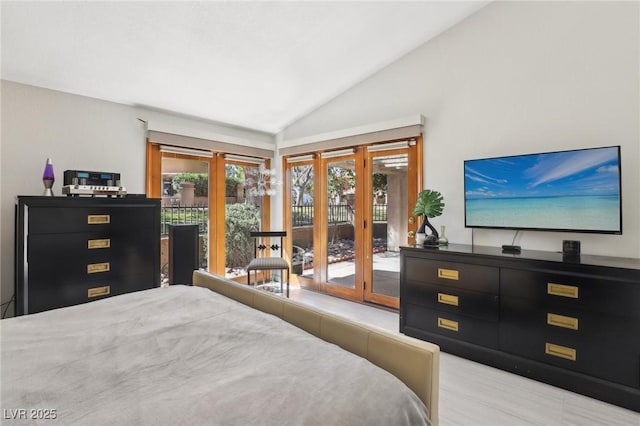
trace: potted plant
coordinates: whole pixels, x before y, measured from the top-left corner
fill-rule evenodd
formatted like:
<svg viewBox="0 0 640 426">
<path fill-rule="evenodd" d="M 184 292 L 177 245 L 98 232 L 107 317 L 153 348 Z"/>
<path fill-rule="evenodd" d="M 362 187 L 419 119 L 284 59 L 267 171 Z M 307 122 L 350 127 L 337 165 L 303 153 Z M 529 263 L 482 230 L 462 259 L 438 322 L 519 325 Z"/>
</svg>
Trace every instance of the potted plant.
<svg viewBox="0 0 640 426">
<path fill-rule="evenodd" d="M 431 224 L 428 219 L 437 217 L 442 214 L 444 206 L 443 197 L 441 192 L 427 189 L 420 192 L 413 211 L 414 215 L 423 217 L 423 221 L 417 232 L 420 233 L 425 233 L 427 226 L 430 230 L 431 234 L 425 237 L 423 245 L 425 246 L 432 247 L 438 246 L 439 235 L 435 228 Z"/>
</svg>

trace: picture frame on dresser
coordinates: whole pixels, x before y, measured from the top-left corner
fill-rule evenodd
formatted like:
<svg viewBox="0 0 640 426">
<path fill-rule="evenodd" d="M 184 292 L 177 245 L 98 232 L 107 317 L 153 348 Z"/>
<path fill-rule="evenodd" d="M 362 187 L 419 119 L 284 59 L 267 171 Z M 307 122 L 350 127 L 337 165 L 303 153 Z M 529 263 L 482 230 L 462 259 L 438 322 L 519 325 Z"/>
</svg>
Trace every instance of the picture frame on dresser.
<svg viewBox="0 0 640 426">
<path fill-rule="evenodd" d="M 66 197 L 20 196 L 16 197 L 15 236 L 15 279 L 16 315 L 24 315 L 88 302 L 116 295 L 160 286 L 160 200 L 137 195 L 120 197 Z"/>
<path fill-rule="evenodd" d="M 640 326 L 640 259 L 581 255 L 579 260 L 565 261 L 562 253 L 526 250 L 518 254 L 504 253 L 500 248 L 451 244 L 434 250 L 413 246 L 401 247 L 400 298 L 400 331 L 404 334 L 438 344 L 443 351 L 640 412 L 640 340 L 636 337 Z"/>
</svg>

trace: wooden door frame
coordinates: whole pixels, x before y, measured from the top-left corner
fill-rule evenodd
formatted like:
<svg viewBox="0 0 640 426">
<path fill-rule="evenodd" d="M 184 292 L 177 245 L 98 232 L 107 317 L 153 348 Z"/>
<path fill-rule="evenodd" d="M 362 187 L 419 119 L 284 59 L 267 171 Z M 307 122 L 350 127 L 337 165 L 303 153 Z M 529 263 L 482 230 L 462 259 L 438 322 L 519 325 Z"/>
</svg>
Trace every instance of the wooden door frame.
<svg viewBox="0 0 640 426">
<path fill-rule="evenodd" d="M 209 220 L 208 233 L 209 248 L 207 259 L 207 270 L 218 274 L 220 270 L 224 275 L 224 257 L 221 270 L 220 268 L 217 254 L 220 250 L 212 250 L 213 245 L 212 242 L 218 242 L 219 237 L 218 226 L 212 226 L 214 223 L 213 219 L 217 208 L 216 202 L 219 189 L 216 183 L 220 180 L 216 178 L 219 170 L 218 163 L 218 156 L 214 154 L 212 157 L 207 157 L 174 153 L 163 153 L 160 149 L 160 144 L 147 139 L 146 152 L 146 193 L 149 198 L 162 198 L 162 158 L 178 158 L 205 162 L 208 164 L 209 176 L 208 192 L 209 213 L 208 222 Z M 222 188 L 224 192 L 224 185 Z M 222 236 L 224 240 L 224 233 Z"/>
<path fill-rule="evenodd" d="M 209 243 L 208 258 L 208 271 L 220 275 L 225 276 L 226 247 L 225 198 L 226 192 L 225 153 L 212 151 L 212 157 L 201 157 L 196 155 L 174 154 L 166 155 L 172 157 L 190 159 L 207 162 L 209 166 L 209 192 L 208 196 L 209 208 L 209 216 L 208 239 Z M 145 187 L 147 196 L 151 198 L 162 198 L 162 159 L 165 155 L 160 151 L 160 144 L 147 139 L 146 150 L 146 178 Z M 271 197 L 263 197 L 262 225 L 264 230 L 270 230 L 270 217 Z M 265 158 L 265 167 L 269 168 L 272 160 Z M 242 277 L 243 282 L 246 277 Z"/>
<path fill-rule="evenodd" d="M 327 192 L 326 165 L 327 161 L 337 157 L 323 159 L 319 152 L 312 153 L 314 159 L 303 162 L 289 162 L 287 157 L 282 157 L 282 168 L 285 174 L 285 187 L 283 201 L 283 228 L 291 231 L 286 243 L 289 254 L 289 261 L 293 242 L 291 208 L 292 203 L 291 192 L 292 185 L 290 168 L 300 164 L 314 166 L 314 219 L 313 236 L 314 258 L 314 273 L 312 279 L 293 275 L 294 279 L 308 289 L 324 291 L 329 294 L 359 302 L 370 302 L 397 308 L 399 304 L 399 299 L 372 293 L 369 289 L 369 295 L 365 294 L 367 286 L 372 286 L 372 267 L 365 268 L 365 261 L 371 265 L 372 247 L 372 239 L 365 237 L 371 233 L 373 228 L 371 195 L 365 189 L 371 187 L 371 178 L 365 159 L 369 157 L 367 150 L 371 144 L 354 147 L 354 155 L 356 166 L 356 213 L 354 235 L 356 242 L 355 252 L 356 274 L 355 278 L 356 290 L 347 289 L 328 285 L 326 269 L 327 249 L 327 217 L 328 213 L 326 196 Z M 409 175 L 407 180 L 408 226 L 407 232 L 416 231 L 419 223 L 411 214 L 419 193 L 423 186 L 423 168 L 422 164 L 423 152 L 423 136 L 408 139 L 412 142 L 408 151 Z M 415 238 L 410 236 L 405 244 L 415 244 Z M 365 219 L 372 223 L 367 224 L 369 229 L 365 232 Z M 386 143 L 399 142 L 407 139 L 388 141 Z M 357 194 L 369 194 L 364 197 Z M 361 281 L 365 285 L 357 285 Z M 365 178 L 358 179 L 358 175 Z M 404 152 L 406 148 L 399 149 Z"/>
<path fill-rule="evenodd" d="M 371 224 L 365 228 L 363 269 L 364 273 L 364 284 L 363 301 L 398 309 L 400 299 L 373 292 L 373 200 L 372 183 L 372 159 L 378 156 L 385 155 L 402 154 L 406 153 L 408 158 L 407 195 L 407 209 L 409 217 L 407 221 L 408 226 L 407 233 L 418 228 L 417 220 L 411 220 L 413 207 L 417 199 L 417 195 L 422 185 L 422 169 L 421 165 L 422 141 L 416 138 L 415 143 L 405 148 L 367 153 L 365 161 L 365 188 L 364 192 L 365 220 Z M 415 238 L 411 237 L 406 240 L 404 244 L 415 244 Z"/>
<path fill-rule="evenodd" d="M 354 148 L 354 152 L 343 156 L 324 158 L 319 155 L 321 175 L 322 187 L 316 189 L 316 196 L 319 201 L 314 208 L 314 216 L 320 209 L 319 226 L 320 230 L 317 242 L 314 235 L 314 254 L 317 246 L 323 247 L 322 262 L 314 263 L 315 272 L 319 272 L 321 291 L 327 294 L 359 302 L 363 301 L 363 286 L 357 283 L 363 282 L 363 267 L 364 251 L 362 245 L 364 234 L 364 208 L 363 197 L 357 195 L 362 193 L 364 189 L 363 179 L 359 178 L 364 172 L 364 156 L 366 152 L 366 147 L 360 146 Z M 354 289 L 330 283 L 328 279 L 328 265 L 327 261 L 328 251 L 328 203 L 327 196 L 328 184 L 326 176 L 328 162 L 340 159 L 353 158 L 355 165 L 355 190 L 354 208 L 355 212 L 354 223 L 354 266 L 355 270 L 354 283 Z"/>
<path fill-rule="evenodd" d="M 225 276 L 226 262 L 226 164 L 232 164 L 244 167 L 260 167 L 257 163 L 250 162 L 234 159 L 227 159 L 224 153 L 217 153 L 218 162 L 217 160 L 218 173 L 216 181 L 220 201 L 216 205 L 216 215 L 217 221 L 216 225 L 217 239 L 216 249 L 217 247 L 216 265 L 219 275 Z M 263 196 L 261 216 L 261 231 L 270 231 L 271 214 L 271 196 Z M 247 279 L 246 275 L 231 278 L 229 279 L 245 284 Z M 262 279 L 263 275 L 270 276 L 270 271 L 258 271 L 256 276 L 258 280 Z M 271 168 L 271 160 L 267 158 L 263 158 L 265 168 Z"/>
<path fill-rule="evenodd" d="M 285 237 L 285 246 L 284 251 L 285 257 L 291 264 L 293 255 L 293 220 L 291 206 L 293 205 L 292 190 L 291 192 L 292 184 L 291 168 L 299 166 L 309 166 L 313 167 L 314 177 L 314 189 L 315 187 L 315 178 L 317 171 L 316 158 L 318 155 L 313 154 L 309 160 L 294 162 L 290 162 L 287 157 L 282 157 L 282 168 L 284 177 L 283 206 L 283 229 L 287 231 L 287 237 Z M 290 283 L 297 284 L 307 289 L 318 291 L 320 290 L 320 285 L 319 280 L 315 280 L 315 270 L 314 274 L 311 278 L 291 273 L 290 276 Z M 314 242 L 316 237 L 315 225 L 312 231 Z M 315 198 L 314 200 L 314 219 L 315 217 Z M 314 253 L 316 249 L 314 246 Z M 314 191 L 314 197 L 316 196 Z"/>
</svg>

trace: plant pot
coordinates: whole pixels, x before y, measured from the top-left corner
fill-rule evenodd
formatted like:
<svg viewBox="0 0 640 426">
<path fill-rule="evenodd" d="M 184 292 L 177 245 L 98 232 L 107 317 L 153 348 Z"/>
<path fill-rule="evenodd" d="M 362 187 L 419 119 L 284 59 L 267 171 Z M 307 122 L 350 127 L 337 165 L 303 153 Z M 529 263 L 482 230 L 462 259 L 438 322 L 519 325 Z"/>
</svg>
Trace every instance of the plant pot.
<svg viewBox="0 0 640 426">
<path fill-rule="evenodd" d="M 423 221 L 419 229 L 419 231 L 425 232 L 426 236 L 423 243 L 423 247 L 436 247 L 440 244 L 438 243 L 439 237 L 438 233 L 436 230 L 430 223 L 427 216 L 425 214 L 423 217 Z M 426 234 L 427 227 L 431 232 L 430 234 Z"/>
</svg>

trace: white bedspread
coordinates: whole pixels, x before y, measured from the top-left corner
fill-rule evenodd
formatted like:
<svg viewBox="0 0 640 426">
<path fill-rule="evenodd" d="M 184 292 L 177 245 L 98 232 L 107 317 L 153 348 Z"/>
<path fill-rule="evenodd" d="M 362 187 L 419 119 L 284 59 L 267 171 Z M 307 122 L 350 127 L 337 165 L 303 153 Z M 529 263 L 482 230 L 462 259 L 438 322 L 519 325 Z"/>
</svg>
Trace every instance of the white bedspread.
<svg viewBox="0 0 640 426">
<path fill-rule="evenodd" d="M 2 424 L 30 424 L 50 410 L 54 410 L 56 420 L 38 420 L 39 424 L 118 425 L 285 425 L 417 425 L 429 422 L 425 405 L 399 380 L 365 360 L 317 338 L 273 316 L 255 310 L 203 288 L 172 286 L 118 296 L 81 305 L 1 321 Z"/>
</svg>

